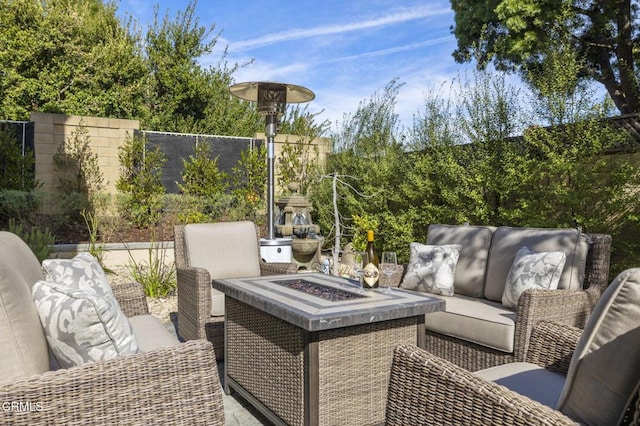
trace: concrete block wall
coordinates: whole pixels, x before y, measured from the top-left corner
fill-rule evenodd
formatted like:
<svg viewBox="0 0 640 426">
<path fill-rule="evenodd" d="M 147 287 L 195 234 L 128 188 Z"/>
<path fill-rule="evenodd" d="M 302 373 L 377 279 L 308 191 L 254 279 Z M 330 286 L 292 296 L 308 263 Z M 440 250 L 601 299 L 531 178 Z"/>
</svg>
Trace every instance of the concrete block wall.
<svg viewBox="0 0 640 426">
<path fill-rule="evenodd" d="M 119 168 L 118 149 L 125 141 L 128 135 L 132 136 L 140 127 L 139 120 L 117 119 L 33 112 L 29 120 L 34 123 L 34 143 L 35 153 L 36 179 L 43 184 L 41 191 L 53 195 L 47 199 L 43 199 L 43 213 L 50 213 L 54 211 L 54 200 L 58 181 L 55 171 L 53 159 L 60 145 L 73 136 L 81 125 L 87 129 L 91 148 L 98 158 L 98 164 L 104 178 L 105 189 L 107 193 L 113 194 L 117 192 L 115 185 L 119 176 Z M 312 142 L 320 148 L 316 160 L 323 162 L 331 150 L 330 140 L 326 138 L 318 138 Z M 277 159 L 281 154 L 282 146 L 287 143 L 296 143 L 298 136 L 279 134 L 275 140 L 275 154 Z M 266 140 L 265 134 L 257 134 L 254 138 Z M 281 189 L 277 188 L 276 193 Z"/>
<path fill-rule="evenodd" d="M 87 129 L 91 148 L 98 158 L 98 164 L 103 175 L 106 192 L 111 193 L 116 193 L 115 185 L 119 175 L 118 147 L 140 127 L 138 120 L 131 120 L 64 115 L 35 112 L 31 114 L 30 121 L 34 123 L 34 136 L 36 171 L 36 178 L 43 183 L 42 192 L 55 192 L 57 183 L 53 162 L 53 158 L 59 147 L 76 132 L 81 125 Z"/>
</svg>

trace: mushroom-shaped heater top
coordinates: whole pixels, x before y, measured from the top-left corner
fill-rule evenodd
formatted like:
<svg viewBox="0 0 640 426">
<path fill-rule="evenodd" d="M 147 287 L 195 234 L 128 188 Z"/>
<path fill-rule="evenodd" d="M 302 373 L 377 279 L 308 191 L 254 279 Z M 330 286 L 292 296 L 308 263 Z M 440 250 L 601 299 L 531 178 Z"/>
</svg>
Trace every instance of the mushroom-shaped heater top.
<svg viewBox="0 0 640 426">
<path fill-rule="evenodd" d="M 304 87 L 296 85 L 268 81 L 266 82 L 247 82 L 235 84 L 230 87 L 231 94 L 241 99 L 256 102 L 258 113 L 265 116 L 265 134 L 267 138 L 268 182 L 267 206 L 268 216 L 267 220 L 268 232 L 268 240 L 274 240 L 274 216 L 273 212 L 274 198 L 274 138 L 277 132 L 277 121 L 285 112 L 287 103 L 302 103 L 312 101 L 316 97 L 312 91 Z"/>
</svg>

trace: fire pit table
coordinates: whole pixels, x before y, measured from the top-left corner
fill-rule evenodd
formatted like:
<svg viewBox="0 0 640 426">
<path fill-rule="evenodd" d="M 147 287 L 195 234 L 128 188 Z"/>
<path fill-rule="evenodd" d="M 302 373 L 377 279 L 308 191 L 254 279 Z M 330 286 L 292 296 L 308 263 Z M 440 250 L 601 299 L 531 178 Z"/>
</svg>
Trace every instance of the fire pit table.
<svg viewBox="0 0 640 426">
<path fill-rule="evenodd" d="M 224 373 L 225 393 L 236 391 L 276 425 L 367 425 L 383 423 L 389 374 L 394 346 L 405 343 L 422 345 L 424 337 L 424 314 L 444 310 L 445 302 L 426 294 L 396 289 L 388 294 L 372 289 L 358 294 L 354 285 L 342 278 L 315 273 L 309 274 L 268 276 L 252 278 L 213 280 L 213 287 L 225 293 L 225 356 Z"/>
</svg>

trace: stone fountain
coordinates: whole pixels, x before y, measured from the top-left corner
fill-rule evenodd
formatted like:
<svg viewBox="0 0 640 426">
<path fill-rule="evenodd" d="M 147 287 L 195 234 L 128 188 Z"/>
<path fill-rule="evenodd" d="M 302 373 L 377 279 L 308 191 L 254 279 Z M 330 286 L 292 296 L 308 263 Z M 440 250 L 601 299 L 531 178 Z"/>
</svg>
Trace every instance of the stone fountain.
<svg viewBox="0 0 640 426">
<path fill-rule="evenodd" d="M 275 203 L 280 212 L 275 227 L 277 237 L 292 237 L 292 255 L 293 259 L 298 265 L 299 269 L 314 270 L 321 268 L 321 250 L 323 242 L 323 238 L 320 234 L 320 229 L 319 225 L 313 224 L 311 213 L 313 209 L 312 205 L 306 198 L 298 193 L 300 188 L 299 184 L 295 182 L 291 182 L 288 186 L 291 195 L 280 197 Z"/>
</svg>

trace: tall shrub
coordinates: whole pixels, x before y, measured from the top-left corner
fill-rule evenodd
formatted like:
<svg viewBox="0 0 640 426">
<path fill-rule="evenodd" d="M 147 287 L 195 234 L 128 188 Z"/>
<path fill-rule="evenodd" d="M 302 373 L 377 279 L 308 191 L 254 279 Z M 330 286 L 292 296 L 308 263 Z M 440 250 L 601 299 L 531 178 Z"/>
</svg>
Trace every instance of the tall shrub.
<svg viewBox="0 0 640 426">
<path fill-rule="evenodd" d="M 104 190 L 104 179 L 98 164 L 98 155 L 92 151 L 88 128 L 82 122 L 58 148 L 53 157 L 54 167 L 57 177 L 57 188 L 61 195 L 60 204 L 64 213 L 70 220 L 78 222 L 82 221 L 82 211 L 93 212 L 91 197 Z"/>
<path fill-rule="evenodd" d="M 118 155 L 120 164 L 120 175 L 116 184 L 116 188 L 125 195 L 123 203 L 123 212 L 130 222 L 136 226 L 143 228 L 156 224 L 161 220 L 162 206 L 162 199 L 165 189 L 161 182 L 162 168 L 166 161 L 166 156 L 157 148 L 153 150 L 146 150 L 146 137 L 127 135 L 125 143 L 119 147 Z"/>
<path fill-rule="evenodd" d="M 281 153 L 277 160 L 277 187 L 286 191 L 288 183 L 297 182 L 300 186 L 300 193 L 306 195 L 313 182 L 318 179 L 320 171 L 319 155 L 320 153 L 318 145 L 313 142 L 324 133 L 328 124 L 326 121 L 318 124 L 314 121 L 318 114 L 313 114 L 307 111 L 308 105 L 302 108 L 298 106 L 291 109 L 289 115 L 284 119 L 280 132 L 284 134 L 297 135 L 297 140 L 292 142 L 288 141 L 282 147 Z"/>
<path fill-rule="evenodd" d="M 334 154 L 328 158 L 322 173 L 325 177 L 339 175 L 344 189 L 338 194 L 337 203 L 340 214 L 344 221 L 341 225 L 345 234 L 345 243 L 354 238 L 358 241 L 366 231 L 363 224 L 380 224 L 376 231 L 376 246 L 382 247 L 404 241 L 412 224 L 397 215 L 403 205 L 403 200 L 397 189 L 405 177 L 406 168 L 404 150 L 398 136 L 398 116 L 395 112 L 395 105 L 399 90 L 403 85 L 396 80 L 392 80 L 382 91 L 374 93 L 369 99 L 362 101 L 354 114 L 345 116 L 337 131 L 332 136 L 334 147 Z M 333 179 L 321 179 L 319 184 L 310 192 L 316 213 L 316 221 L 325 232 L 326 244 L 332 244 L 334 236 Z"/>
<path fill-rule="evenodd" d="M 264 144 L 241 152 L 241 157 L 236 166 L 232 168 L 232 172 L 230 176 L 231 188 L 232 197 L 235 203 L 234 207 L 229 213 L 229 219 L 238 219 L 243 218 L 251 220 L 259 224 L 264 224 L 265 220 L 265 215 L 258 212 L 266 208 L 266 184 L 267 178 L 266 155 L 266 146 Z"/>
</svg>

